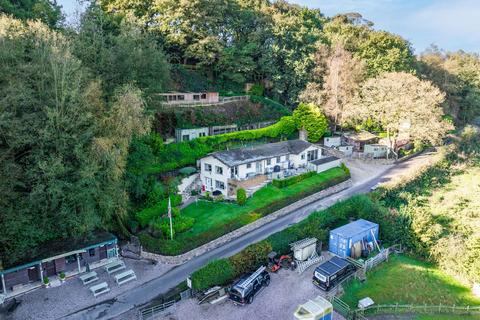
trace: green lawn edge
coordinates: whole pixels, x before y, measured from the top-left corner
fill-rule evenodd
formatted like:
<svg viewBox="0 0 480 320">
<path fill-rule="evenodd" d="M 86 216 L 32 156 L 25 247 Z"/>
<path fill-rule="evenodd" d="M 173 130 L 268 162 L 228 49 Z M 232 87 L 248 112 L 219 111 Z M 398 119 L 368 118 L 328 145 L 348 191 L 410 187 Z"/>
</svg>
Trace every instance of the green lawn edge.
<svg viewBox="0 0 480 320">
<path fill-rule="evenodd" d="M 155 238 L 146 232 L 139 235 L 140 240 L 146 251 L 166 255 L 179 255 L 209 242 L 223 235 L 242 227 L 278 210 L 288 205 L 320 191 L 349 179 L 350 175 L 338 166 L 306 179 L 297 183 L 281 189 L 270 184 L 256 192 L 243 206 L 233 203 L 200 201 L 193 203 L 181 210 L 180 215 L 196 218 L 196 222 L 191 230 L 177 235 L 173 240 Z"/>
</svg>

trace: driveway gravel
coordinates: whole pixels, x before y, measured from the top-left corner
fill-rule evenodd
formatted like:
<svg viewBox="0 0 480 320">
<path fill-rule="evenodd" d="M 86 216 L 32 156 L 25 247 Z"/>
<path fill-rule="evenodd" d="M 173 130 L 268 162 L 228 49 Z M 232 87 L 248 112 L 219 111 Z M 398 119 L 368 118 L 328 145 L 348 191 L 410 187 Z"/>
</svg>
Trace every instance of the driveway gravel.
<svg viewBox="0 0 480 320">
<path fill-rule="evenodd" d="M 8 320 L 43 320 L 58 319 L 68 314 L 91 305 L 105 300 L 112 299 L 118 295 L 138 286 L 142 283 L 149 281 L 160 276 L 172 268 L 172 265 L 155 265 L 148 261 L 142 260 L 124 259 L 127 269 L 133 269 L 137 276 L 137 280 L 118 286 L 115 282 L 113 275 L 109 275 L 103 268 L 98 268 L 94 270 L 98 273 L 99 280 L 91 285 L 84 286 L 77 277 L 73 277 L 60 286 L 46 289 L 42 288 L 30 292 L 17 298 L 21 303 L 13 313 L 6 318 Z M 107 293 L 94 298 L 88 287 L 105 281 L 107 282 L 111 290 Z"/>
</svg>

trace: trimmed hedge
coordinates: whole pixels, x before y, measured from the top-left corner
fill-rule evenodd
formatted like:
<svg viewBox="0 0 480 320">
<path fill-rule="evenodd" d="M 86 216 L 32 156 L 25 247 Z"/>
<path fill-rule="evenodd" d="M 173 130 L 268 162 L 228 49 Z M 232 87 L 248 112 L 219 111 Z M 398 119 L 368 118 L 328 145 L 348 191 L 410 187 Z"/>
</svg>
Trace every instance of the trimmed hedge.
<svg viewBox="0 0 480 320">
<path fill-rule="evenodd" d="M 312 171 L 299 175 L 284 179 L 275 179 L 271 182 L 275 187 L 282 188 L 295 184 L 316 174 L 316 172 Z"/>
<path fill-rule="evenodd" d="M 233 268 L 231 264 L 227 259 L 221 259 L 212 261 L 202 268 L 194 272 L 191 277 L 192 283 L 193 288 L 199 290 L 204 290 L 216 285 L 224 285 L 236 276 Z"/>
<path fill-rule="evenodd" d="M 317 184 L 308 189 L 305 189 L 291 196 L 282 199 L 264 206 L 264 207 L 255 210 L 256 212 L 261 214 L 265 216 L 269 214 L 285 207 L 297 201 L 316 193 L 320 191 L 338 184 L 343 182 L 349 179 L 350 175 L 345 174 L 345 175 L 327 180 Z"/>
<path fill-rule="evenodd" d="M 162 173 L 167 172 L 187 166 L 196 165 L 197 159 L 201 158 L 212 152 L 224 149 L 227 143 L 234 141 L 246 141 L 257 140 L 263 138 L 285 138 L 290 136 L 297 130 L 295 122 L 291 116 L 286 116 L 281 118 L 278 122 L 270 126 L 263 128 L 251 130 L 237 131 L 219 135 L 203 137 L 190 141 L 162 145 L 159 150 L 154 150 L 154 153 L 158 155 L 157 164 L 151 166 L 145 169 L 145 173 Z"/>
<path fill-rule="evenodd" d="M 145 227 L 154 219 L 163 215 L 167 213 L 168 207 L 168 198 L 161 201 L 157 204 L 155 206 L 144 209 L 136 213 L 136 219 L 140 222 L 141 227 Z M 172 196 L 171 197 L 171 204 L 172 208 L 181 204 L 182 200 L 182 196 L 177 194 Z"/>
</svg>

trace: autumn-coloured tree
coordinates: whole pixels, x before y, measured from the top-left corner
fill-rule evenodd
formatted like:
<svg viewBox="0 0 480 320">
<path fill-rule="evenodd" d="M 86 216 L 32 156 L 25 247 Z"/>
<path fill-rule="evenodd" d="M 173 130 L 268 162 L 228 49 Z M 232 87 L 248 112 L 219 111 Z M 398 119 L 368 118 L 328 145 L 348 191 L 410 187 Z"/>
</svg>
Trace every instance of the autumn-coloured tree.
<svg viewBox="0 0 480 320">
<path fill-rule="evenodd" d="M 301 95 L 301 99 L 305 101 L 321 105 L 324 112 L 330 119 L 333 125 L 334 132 L 338 124 L 342 123 L 342 116 L 344 105 L 348 103 L 355 95 L 365 77 L 365 70 L 363 61 L 349 53 L 341 43 L 337 43 L 330 51 L 328 55 L 324 54 L 325 48 L 321 47 L 317 56 L 317 68 L 318 74 L 315 82 L 309 83 Z M 322 71 L 325 75 L 322 80 L 320 75 Z"/>
<path fill-rule="evenodd" d="M 400 72 L 402 73 L 387 73 L 375 78 L 367 80 L 354 100 L 345 107 L 344 121 L 355 122 L 362 122 L 372 120 L 380 124 L 387 133 L 391 150 L 394 150 L 399 132 L 406 129 L 412 140 L 435 144 L 439 143 L 446 133 L 453 128 L 451 124 L 443 119 L 444 114 L 441 105 L 444 101 L 445 95 L 429 81 L 421 80 L 412 74 Z"/>
</svg>

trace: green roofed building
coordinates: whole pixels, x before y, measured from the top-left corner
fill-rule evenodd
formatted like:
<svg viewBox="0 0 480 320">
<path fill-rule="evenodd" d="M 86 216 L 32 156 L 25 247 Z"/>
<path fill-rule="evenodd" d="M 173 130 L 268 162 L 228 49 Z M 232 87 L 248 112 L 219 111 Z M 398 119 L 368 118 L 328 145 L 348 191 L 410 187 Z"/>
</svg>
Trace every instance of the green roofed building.
<svg viewBox="0 0 480 320">
<path fill-rule="evenodd" d="M 97 268 L 106 264 L 113 258 L 118 258 L 117 238 L 113 234 L 103 231 L 95 231 L 87 236 L 80 238 L 59 239 L 46 242 L 32 250 L 22 258 L 11 264 L 3 265 L 3 269 L 0 269 L 0 292 L 7 296 L 13 296 L 36 288 L 42 286 L 45 277 L 49 278 L 50 282 L 57 280 L 59 274 L 64 273 L 66 277 L 70 277 L 86 271 L 87 265 L 92 269 Z"/>
</svg>

